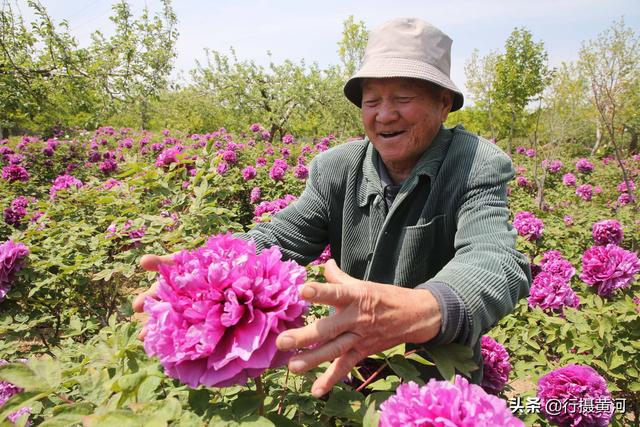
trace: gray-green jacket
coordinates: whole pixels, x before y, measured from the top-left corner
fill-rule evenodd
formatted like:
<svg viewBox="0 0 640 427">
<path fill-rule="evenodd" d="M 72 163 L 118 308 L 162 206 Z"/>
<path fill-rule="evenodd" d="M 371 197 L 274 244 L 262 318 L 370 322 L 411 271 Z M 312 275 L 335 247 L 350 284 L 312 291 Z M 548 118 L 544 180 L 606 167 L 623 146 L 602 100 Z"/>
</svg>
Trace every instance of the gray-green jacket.
<svg viewBox="0 0 640 427">
<path fill-rule="evenodd" d="M 380 179 L 376 169 L 377 153 L 368 139 L 345 143 L 318 155 L 312 161 L 306 187 L 299 199 L 275 215 L 270 223 L 261 223 L 249 232 L 259 249 L 274 245 L 281 247 L 284 256 L 305 265 L 314 260 L 329 243 L 332 255 L 342 270 L 354 277 L 372 281 L 410 287 L 436 282 L 447 284 L 462 300 L 469 320 L 464 333 L 456 338 L 460 343 L 473 347 L 476 361 L 480 363 L 479 338 L 511 311 L 519 299 L 527 295 L 531 278 L 528 260 L 514 248 L 516 233 L 508 222 L 507 183 L 514 176 L 511 161 L 498 147 L 458 126 L 452 129 L 443 128 L 405 181 L 387 213 Z"/>
</svg>

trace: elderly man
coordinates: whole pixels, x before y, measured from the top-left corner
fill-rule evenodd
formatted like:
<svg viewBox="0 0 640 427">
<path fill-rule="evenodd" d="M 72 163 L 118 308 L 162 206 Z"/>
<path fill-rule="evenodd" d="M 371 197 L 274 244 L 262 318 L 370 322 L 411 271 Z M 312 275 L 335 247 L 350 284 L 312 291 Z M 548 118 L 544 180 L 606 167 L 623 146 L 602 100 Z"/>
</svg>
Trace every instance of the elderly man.
<svg viewBox="0 0 640 427">
<path fill-rule="evenodd" d="M 449 113 L 462 107 L 464 97 L 449 77 L 451 39 L 435 27 L 419 19 L 395 19 L 371 31 L 361 69 L 344 86 L 346 97 L 361 109 L 367 139 L 343 144 L 316 156 L 312 162 L 306 188 L 295 203 L 240 237 L 253 239 L 260 250 L 273 245 L 280 246 L 285 257 L 306 264 L 316 258 L 328 243 L 335 258 L 325 265 L 326 283 L 307 282 L 300 292 L 307 301 L 335 306 L 335 313 L 302 328 L 285 331 L 276 340 L 280 350 L 308 349 L 289 359 L 291 372 L 302 373 L 330 360 L 332 365 L 315 381 L 311 392 L 316 396 L 324 395 L 364 357 L 403 343 L 435 345 L 454 342 L 473 347 L 475 359 L 481 365 L 480 337 L 511 310 L 528 291 L 530 275 L 527 259 L 514 249 L 516 234 L 509 225 L 506 198 L 507 183 L 513 176 L 510 159 L 491 143 L 458 127 L 446 130 L 442 125 Z M 167 257 L 145 256 L 141 263 L 145 269 L 156 269 L 158 263 L 168 261 Z M 140 311 L 146 293 L 139 296 L 134 305 Z M 478 383 L 482 374 L 480 369 L 472 378 Z"/>
</svg>

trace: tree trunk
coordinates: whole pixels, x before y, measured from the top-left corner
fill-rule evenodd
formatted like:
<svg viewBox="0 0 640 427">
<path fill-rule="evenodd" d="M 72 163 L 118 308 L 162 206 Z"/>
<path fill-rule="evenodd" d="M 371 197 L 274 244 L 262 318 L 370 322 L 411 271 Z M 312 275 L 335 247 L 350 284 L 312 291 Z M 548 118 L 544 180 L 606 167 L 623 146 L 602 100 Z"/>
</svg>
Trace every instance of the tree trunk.
<svg viewBox="0 0 640 427">
<path fill-rule="evenodd" d="M 638 153 L 638 132 L 637 130 L 632 128 L 628 128 L 630 133 L 631 133 L 631 138 L 629 144 L 629 155 L 632 155 Z"/>
<path fill-rule="evenodd" d="M 600 126 L 599 123 L 596 127 L 596 140 L 594 145 L 591 151 L 591 156 L 593 156 L 599 147 L 600 144 L 602 139 L 602 131 Z"/>
<path fill-rule="evenodd" d="M 10 135 L 10 130 L 8 127 L 4 127 L 4 125 L 1 129 L 2 135 L 2 139 L 8 139 Z"/>
</svg>

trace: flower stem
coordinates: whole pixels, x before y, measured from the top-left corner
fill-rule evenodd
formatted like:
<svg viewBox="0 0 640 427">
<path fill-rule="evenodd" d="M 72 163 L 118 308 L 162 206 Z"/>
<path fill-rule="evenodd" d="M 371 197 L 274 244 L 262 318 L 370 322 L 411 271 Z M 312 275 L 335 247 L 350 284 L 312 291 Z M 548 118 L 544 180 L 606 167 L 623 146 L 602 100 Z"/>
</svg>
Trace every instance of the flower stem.
<svg viewBox="0 0 640 427">
<path fill-rule="evenodd" d="M 285 379 L 284 387 L 283 388 L 279 405 L 277 413 L 279 415 L 281 415 L 283 410 L 284 402 L 286 394 L 288 384 L 289 374 L 290 372 L 288 368 L 287 369 Z"/>
<path fill-rule="evenodd" d="M 256 391 L 261 395 L 263 395 L 263 398 L 260 404 L 259 410 L 259 414 L 260 416 L 264 416 L 264 390 L 261 376 L 259 376 L 255 378 L 256 387 Z"/>
</svg>

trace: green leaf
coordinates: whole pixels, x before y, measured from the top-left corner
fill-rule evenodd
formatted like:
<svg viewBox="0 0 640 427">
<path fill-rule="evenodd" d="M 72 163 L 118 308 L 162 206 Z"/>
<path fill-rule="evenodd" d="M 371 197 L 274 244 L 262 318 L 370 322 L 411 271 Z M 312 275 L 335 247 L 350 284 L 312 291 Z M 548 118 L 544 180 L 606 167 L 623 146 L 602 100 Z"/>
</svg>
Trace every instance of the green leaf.
<svg viewBox="0 0 640 427">
<path fill-rule="evenodd" d="M 116 410 L 103 414 L 86 416 L 83 421 L 86 427 L 111 427 L 115 426 L 122 427 L 141 427 L 144 425 L 143 421 L 132 412 L 123 410 Z"/>
<path fill-rule="evenodd" d="M 406 381 L 410 381 L 411 380 L 415 381 L 420 379 L 420 374 L 416 367 L 411 364 L 404 356 L 397 354 L 386 360 L 392 370 L 401 378 Z"/>
<path fill-rule="evenodd" d="M 231 407 L 234 415 L 239 419 L 241 419 L 257 412 L 264 400 L 264 395 L 258 393 L 254 391 L 246 391 L 238 394 L 238 396 L 233 402 Z"/>
<path fill-rule="evenodd" d="M 355 391 L 341 390 L 333 390 L 324 408 L 323 413 L 328 416 L 333 417 L 343 417 L 354 420 L 360 420 L 364 414 L 364 409 L 363 405 L 364 397 L 361 393 Z"/>
<path fill-rule="evenodd" d="M 57 415 L 52 418 L 48 419 L 39 425 L 42 427 L 66 427 L 77 424 L 82 424 L 82 421 L 85 415 L 81 414 L 64 413 L 64 414 Z"/>
<path fill-rule="evenodd" d="M 299 425 L 297 424 L 292 420 L 282 415 L 274 413 L 271 413 L 266 415 L 266 416 L 275 426 L 280 427 L 299 427 Z"/>
<path fill-rule="evenodd" d="M 49 395 L 49 392 L 25 391 L 26 392 L 19 393 L 11 397 L 0 409 L 0 422 L 4 420 L 8 415 L 14 412 L 23 407 L 28 406 L 33 402 L 37 401 Z"/>
<path fill-rule="evenodd" d="M 454 378 L 456 370 L 468 376 L 473 371 L 479 368 L 473 360 L 473 352 L 471 348 L 459 344 L 451 343 L 449 344 L 427 349 L 425 350 L 429 356 L 434 362 L 442 377 L 450 381 Z"/>
<path fill-rule="evenodd" d="M 41 378 L 28 366 L 24 363 L 12 363 L 0 367 L 0 379 L 11 383 L 22 388 L 26 391 L 32 391 L 36 392 L 40 391 L 51 390 L 47 383 Z"/>
<path fill-rule="evenodd" d="M 60 405 L 54 407 L 53 410 L 54 415 L 89 415 L 93 413 L 96 405 L 86 402 L 79 402 L 81 403 L 76 403 Z"/>
<path fill-rule="evenodd" d="M 394 391 L 401 382 L 400 378 L 394 375 L 390 375 L 385 378 L 376 381 L 368 385 L 367 388 L 371 390 L 384 391 Z"/>
<path fill-rule="evenodd" d="M 362 427 L 377 427 L 379 423 L 380 413 L 376 409 L 376 404 L 371 404 L 367 409 L 363 418 Z"/>
</svg>

